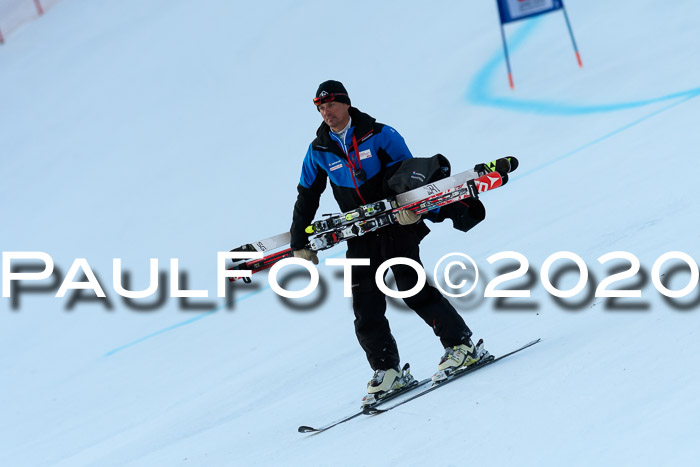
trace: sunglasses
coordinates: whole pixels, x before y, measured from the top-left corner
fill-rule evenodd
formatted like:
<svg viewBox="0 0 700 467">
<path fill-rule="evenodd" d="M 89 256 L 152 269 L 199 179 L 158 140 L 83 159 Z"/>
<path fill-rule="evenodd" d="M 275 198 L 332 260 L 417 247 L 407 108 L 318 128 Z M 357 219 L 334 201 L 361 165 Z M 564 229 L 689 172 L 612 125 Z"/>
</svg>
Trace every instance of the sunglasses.
<svg viewBox="0 0 700 467">
<path fill-rule="evenodd" d="M 317 106 L 321 105 L 321 104 L 329 102 L 334 101 L 336 96 L 347 96 L 347 94 L 341 93 L 333 93 L 331 94 L 327 94 L 313 99 L 314 104 Z"/>
</svg>

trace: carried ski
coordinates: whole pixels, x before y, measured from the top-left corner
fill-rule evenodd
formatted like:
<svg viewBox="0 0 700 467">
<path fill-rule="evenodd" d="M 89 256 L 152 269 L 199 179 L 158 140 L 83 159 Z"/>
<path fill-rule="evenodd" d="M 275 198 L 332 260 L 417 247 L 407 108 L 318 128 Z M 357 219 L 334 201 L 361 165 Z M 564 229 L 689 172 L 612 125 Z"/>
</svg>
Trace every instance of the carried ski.
<svg viewBox="0 0 700 467">
<path fill-rule="evenodd" d="M 369 407 L 364 410 L 363 413 L 369 415 L 374 415 L 384 413 L 416 399 L 450 383 L 467 374 L 471 373 L 532 346 L 541 341 L 542 339 L 538 338 L 510 352 L 495 358 L 491 357 L 491 358 L 473 365 L 461 371 L 454 373 L 444 380 L 438 383 L 436 383 L 430 387 L 410 397 L 384 409 L 377 407 Z"/>
<path fill-rule="evenodd" d="M 237 261 L 229 270 L 249 270 L 253 273 L 260 272 L 269 268 L 281 260 L 292 256 L 292 252 L 291 248 L 287 248 L 258 259 Z M 242 277 L 243 281 L 246 283 L 252 283 L 251 279 L 247 277 Z M 235 281 L 239 277 L 231 277 L 230 282 Z M 231 250 L 235 252 L 240 250 Z"/>
<path fill-rule="evenodd" d="M 377 217 L 381 214 L 408 208 L 417 213 L 438 207 L 435 203 L 426 209 L 416 207 L 417 203 L 429 198 L 434 201 L 438 198 L 440 194 L 446 195 L 462 188 L 473 188 L 470 196 L 478 197 L 476 178 L 487 185 L 477 187 L 481 192 L 501 186 L 507 182 L 507 174 L 515 170 L 518 166 L 518 161 L 514 156 L 504 157 L 485 164 L 478 164 L 472 169 L 436 181 L 383 200 L 367 204 L 341 214 L 328 214 L 326 218 L 312 223 L 305 231 L 309 234 L 319 234 L 354 224 L 364 220 Z M 501 174 L 500 183 L 496 187 L 494 184 L 497 177 L 483 178 L 486 174 Z"/>
<path fill-rule="evenodd" d="M 435 181 L 393 197 L 364 205 L 345 213 L 329 215 L 325 218 L 311 224 L 306 230 L 310 235 L 307 248 L 316 251 L 324 250 L 348 240 L 396 223 L 396 214 L 401 210 L 407 209 L 419 214 L 468 198 L 478 198 L 479 194 L 499 187 L 508 181 L 508 174 L 517 168 L 518 162 L 515 157 L 511 156 L 483 164 L 477 164 L 473 169 Z M 292 255 L 290 247 L 283 250 L 268 254 L 260 259 L 235 261 L 231 270 L 250 270 L 252 274 L 270 268 L 277 262 Z M 257 242 L 245 244 L 230 251 L 234 252 L 269 252 L 289 245 L 291 235 L 287 232 Z M 250 282 L 250 278 L 244 278 L 244 282 Z"/>
<path fill-rule="evenodd" d="M 386 203 L 390 208 L 383 209 L 382 213 L 369 218 L 353 221 L 348 224 L 342 224 L 327 231 L 318 232 L 309 238 L 309 245 L 311 249 L 316 251 L 328 249 L 337 244 L 368 233 L 398 222 L 396 215 L 401 210 L 407 209 L 417 214 L 422 214 L 430 210 L 471 197 L 478 198 L 478 194 L 502 186 L 507 180 L 507 175 L 503 175 L 497 172 L 490 173 L 474 179 L 467 179 L 471 170 L 415 189 L 405 193 L 409 202 L 399 205 L 395 199 L 382 201 L 373 204 Z"/>
<path fill-rule="evenodd" d="M 246 244 L 231 250 L 233 252 L 266 252 L 274 250 L 284 246 L 289 245 L 290 239 L 290 232 L 286 232 L 252 243 Z"/>
</svg>

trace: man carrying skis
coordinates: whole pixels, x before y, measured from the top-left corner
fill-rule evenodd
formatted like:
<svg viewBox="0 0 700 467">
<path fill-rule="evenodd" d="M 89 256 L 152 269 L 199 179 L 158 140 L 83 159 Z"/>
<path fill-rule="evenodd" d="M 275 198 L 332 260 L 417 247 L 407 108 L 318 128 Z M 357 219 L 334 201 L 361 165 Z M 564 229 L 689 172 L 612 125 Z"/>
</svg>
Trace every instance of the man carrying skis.
<svg viewBox="0 0 700 467">
<path fill-rule="evenodd" d="M 320 84 L 313 101 L 323 120 L 305 156 L 290 230 L 293 255 L 319 264 L 316 252 L 306 247 L 309 238 L 304 229 L 312 223 L 328 179 L 341 211 L 345 212 L 362 205 L 383 199 L 392 194 L 387 192 L 386 177 L 396 163 L 413 158 L 402 136 L 394 129 L 351 106 L 351 100 L 343 84 L 331 79 Z M 347 258 L 369 258 L 370 266 L 353 266 L 352 271 L 352 293 L 356 335 L 374 372 L 368 388 L 370 402 L 409 383 L 412 378 L 409 373 L 400 371 L 398 350 L 385 315 L 386 299 L 375 283 L 375 272 L 381 263 L 395 257 L 407 257 L 420 263 L 419 242 L 430 231 L 420 217 L 407 209 L 397 213 L 397 223 L 349 240 Z M 439 380 L 459 368 L 473 364 L 488 353 L 482 347 L 476 347 L 471 340 L 472 332 L 451 304 L 433 287 L 426 284 L 420 292 L 404 301 L 434 330 L 445 350 L 434 379 Z M 399 291 L 409 290 L 416 284 L 417 274 L 410 266 L 396 265 L 391 268 Z"/>
</svg>

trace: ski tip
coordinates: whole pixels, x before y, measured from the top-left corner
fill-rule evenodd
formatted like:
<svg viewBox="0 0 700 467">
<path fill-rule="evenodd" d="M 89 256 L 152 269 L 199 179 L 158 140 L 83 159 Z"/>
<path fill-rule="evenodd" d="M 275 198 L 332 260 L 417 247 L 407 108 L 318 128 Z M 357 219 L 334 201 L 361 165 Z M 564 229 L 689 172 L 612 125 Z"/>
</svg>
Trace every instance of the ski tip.
<svg viewBox="0 0 700 467">
<path fill-rule="evenodd" d="M 518 160 L 515 156 L 510 155 L 505 157 L 508 159 L 510 163 L 510 168 L 509 172 L 513 172 L 517 169 L 519 165 L 519 161 Z"/>
<path fill-rule="evenodd" d="M 310 433 L 318 431 L 318 430 L 312 427 L 306 426 L 301 426 L 298 428 L 298 432 L 303 433 Z"/>
</svg>

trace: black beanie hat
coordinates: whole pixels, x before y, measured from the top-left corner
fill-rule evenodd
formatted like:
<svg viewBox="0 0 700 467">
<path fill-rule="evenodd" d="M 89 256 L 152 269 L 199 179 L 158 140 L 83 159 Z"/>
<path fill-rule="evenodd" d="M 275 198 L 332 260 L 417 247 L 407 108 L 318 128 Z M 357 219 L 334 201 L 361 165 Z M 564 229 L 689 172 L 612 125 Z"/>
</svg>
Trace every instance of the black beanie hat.
<svg viewBox="0 0 700 467">
<path fill-rule="evenodd" d="M 349 104 L 350 106 L 351 102 L 348 93 L 344 86 L 341 82 L 333 80 L 329 80 L 320 84 L 316 93 L 316 98 L 323 97 L 333 94 L 333 97 L 327 101 L 334 101 Z"/>
</svg>

